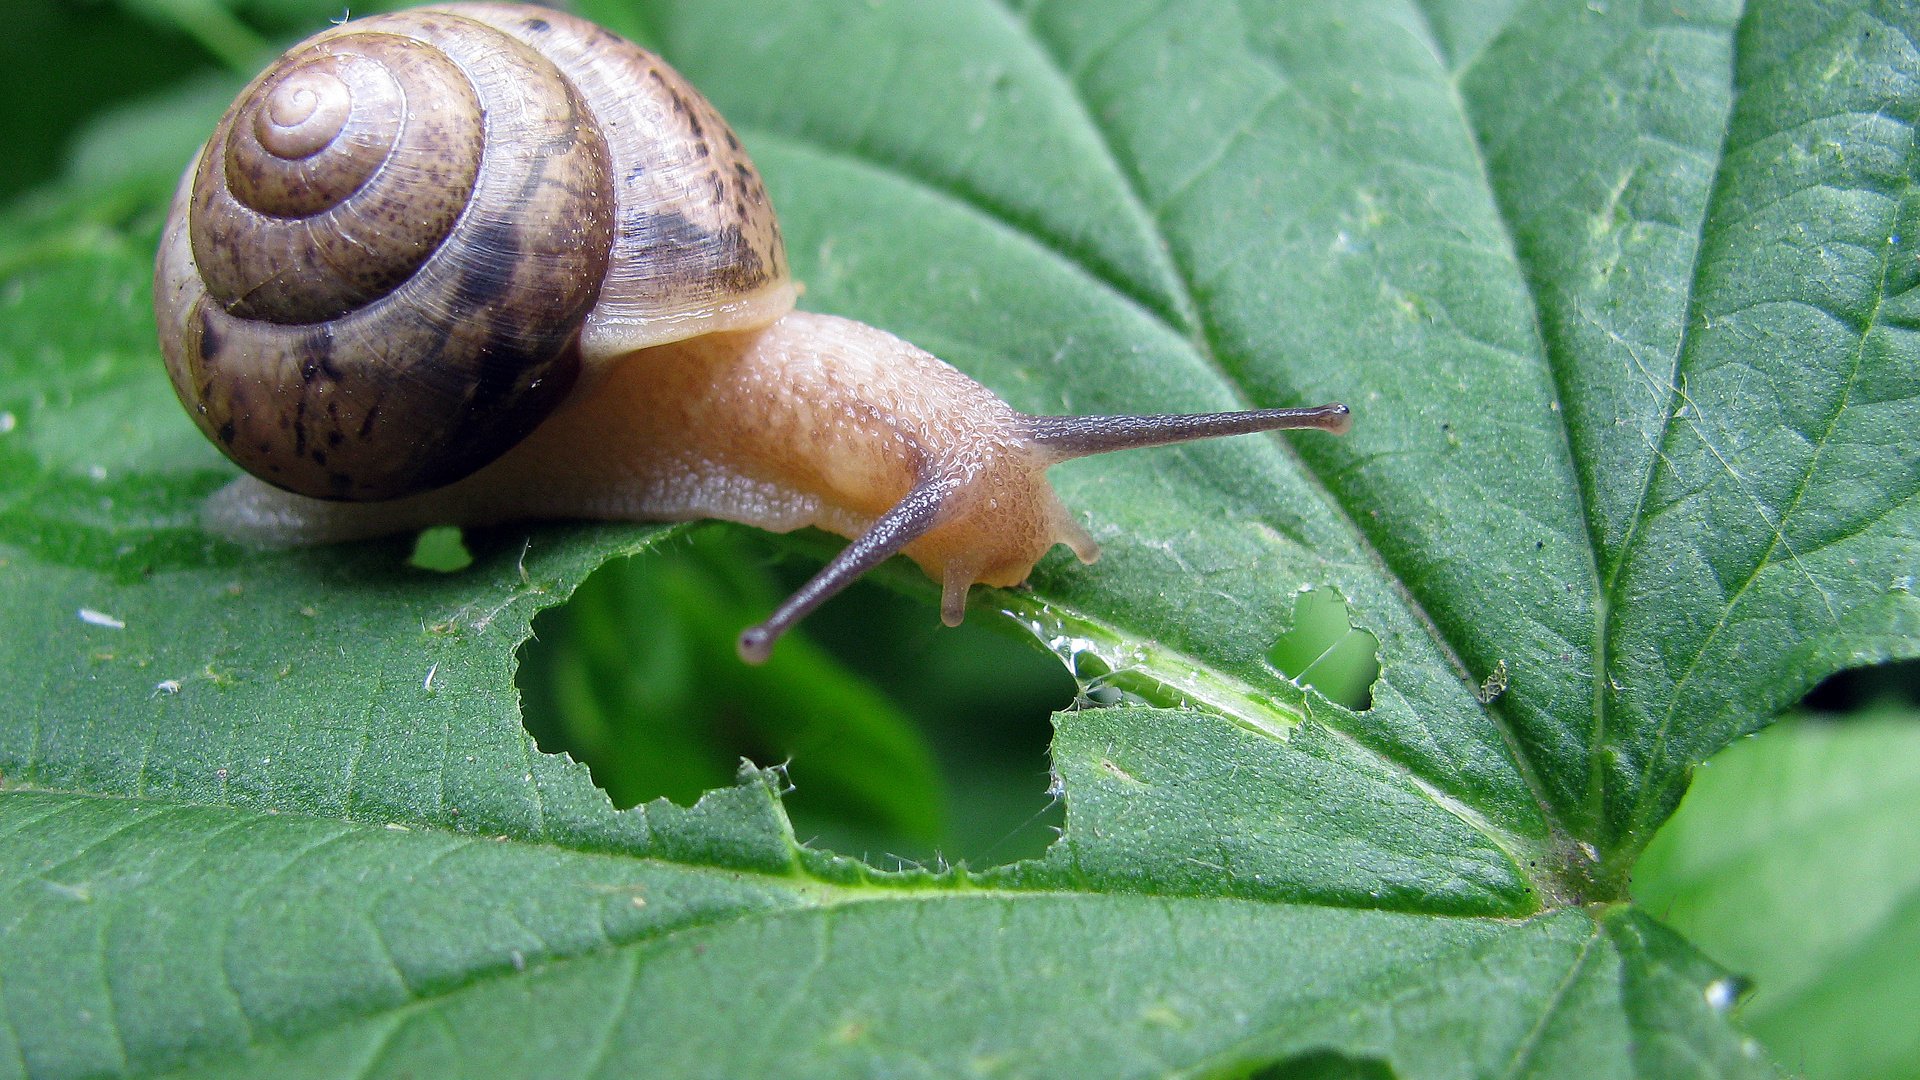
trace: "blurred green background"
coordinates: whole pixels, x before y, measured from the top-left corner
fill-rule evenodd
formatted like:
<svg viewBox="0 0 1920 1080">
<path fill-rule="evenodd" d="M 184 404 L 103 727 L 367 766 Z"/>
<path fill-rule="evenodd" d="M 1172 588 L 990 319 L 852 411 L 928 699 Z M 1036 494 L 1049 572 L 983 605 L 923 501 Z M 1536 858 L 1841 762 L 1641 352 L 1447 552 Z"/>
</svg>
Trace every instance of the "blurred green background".
<svg viewBox="0 0 1920 1080">
<path fill-rule="evenodd" d="M 1065 821 L 1047 767 L 1051 712 L 1123 697 L 1097 670 L 1071 675 L 1061 661 L 1012 624 L 977 613 L 957 631 L 939 625 L 934 587 L 904 562 L 828 605 L 782 646 L 767 668 L 747 668 L 734 656 L 733 639 L 818 567 L 842 542 L 817 533 L 781 540 L 725 525 L 685 528 L 651 554 L 604 567 L 564 606 L 541 616 L 520 660 L 526 724 L 544 749 L 580 758 L 620 807 L 664 796 L 682 804 L 731 781 L 740 759 L 786 764 L 793 789 L 787 800 L 799 838 L 886 866 L 964 861 L 975 868 L 1038 855 Z M 0 40 L 5 100 L 30 106 L 0 111 L 9 154 L 0 157 L 0 219 L 32 223 L 39 218 L 158 234 L 158 199 L 240 86 L 283 48 L 345 13 L 339 0 L 7 0 L 12 32 Z M 1325 590 L 1301 597 L 1295 624 L 1268 656 L 1275 667 L 1343 703 L 1362 708 L 1378 668 L 1372 635 L 1351 629 L 1343 600 Z M 458 572 L 464 561 L 458 532 L 440 529 L 423 538 L 414 562 L 426 572 Z M 631 35 L 639 29 L 614 0 L 574 7 Z M 405 4 L 354 4 L 356 16 Z"/>
</svg>

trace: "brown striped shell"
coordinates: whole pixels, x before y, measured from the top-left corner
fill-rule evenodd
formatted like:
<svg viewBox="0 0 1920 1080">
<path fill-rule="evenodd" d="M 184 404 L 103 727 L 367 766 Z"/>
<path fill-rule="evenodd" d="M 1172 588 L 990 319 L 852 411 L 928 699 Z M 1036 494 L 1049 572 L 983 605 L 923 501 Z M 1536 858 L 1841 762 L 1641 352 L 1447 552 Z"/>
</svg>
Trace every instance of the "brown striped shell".
<svg viewBox="0 0 1920 1080">
<path fill-rule="evenodd" d="M 351 21 L 298 44 L 244 90 L 186 174 L 157 257 L 155 304 L 162 346 L 175 389 L 202 430 L 243 468 L 278 487 L 325 499 L 380 500 L 436 488 L 473 472 L 519 441 L 563 400 L 586 365 L 699 334 L 765 325 L 791 309 L 794 294 L 775 217 L 756 171 L 714 108 L 662 60 L 585 21 L 550 10 L 507 4 L 457 4 Z"/>
</svg>

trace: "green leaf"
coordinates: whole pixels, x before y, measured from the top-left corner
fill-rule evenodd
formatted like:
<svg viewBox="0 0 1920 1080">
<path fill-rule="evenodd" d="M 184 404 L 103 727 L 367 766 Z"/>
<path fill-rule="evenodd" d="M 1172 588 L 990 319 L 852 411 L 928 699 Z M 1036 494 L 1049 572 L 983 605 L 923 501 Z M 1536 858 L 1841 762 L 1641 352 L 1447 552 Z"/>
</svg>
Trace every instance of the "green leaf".
<svg viewBox="0 0 1920 1080">
<path fill-rule="evenodd" d="M 1920 199 L 1913 127 L 1920 105 L 1912 11 L 1863 3 L 1830 9 L 1810 19 L 1790 5 L 1757 7 L 1746 17 L 1737 72 L 1743 95 L 1732 119 L 1695 281 L 1692 316 L 1658 447 L 1628 544 L 1609 575 L 1607 725 L 1594 761 L 1603 835 L 1632 852 L 1677 803 L 1686 770 L 1737 735 L 1752 731 L 1839 666 L 1914 655 L 1920 636 L 1920 602 L 1913 594 L 1920 445 L 1911 438 L 1920 391 L 1920 351 L 1914 338 Z"/>
<path fill-rule="evenodd" d="M 1894 1078 L 1920 1073 L 1920 1040 L 1908 1020 L 1920 1012 L 1920 983 L 1909 960 L 1920 947 L 1920 776 L 1920 726 L 1911 712 L 1888 711 L 1835 725 L 1801 721 L 1775 728 L 1724 753 L 1703 769 L 1672 821 L 1648 849 L 1634 876 L 1638 901 L 1695 939 L 1709 954 L 1750 978 L 1755 990 L 1740 1011 L 1742 1022 L 1768 1045 L 1777 1059 L 1808 1078 Z"/>
<path fill-rule="evenodd" d="M 607 11 L 608 21 L 658 47 L 732 118 L 767 177 L 810 308 L 864 318 L 936 351 L 1030 412 L 1149 411 L 1348 400 L 1352 435 L 1235 440 L 1064 465 L 1057 486 L 1106 552 L 1094 567 L 1049 557 L 1026 590 L 979 591 L 971 617 L 1013 623 L 1127 704 L 1059 714 L 1053 753 L 1068 826 L 1044 857 L 998 870 L 889 873 L 795 840 L 776 773 L 753 768 L 694 803 L 615 808 L 579 763 L 542 752 L 523 727 L 512 673 L 532 621 L 608 560 L 651 552 L 677 527 L 551 524 L 468 532 L 472 564 L 452 574 L 411 565 L 412 538 L 294 553 L 250 552 L 201 531 L 198 504 L 233 472 L 185 420 L 160 374 L 147 306 L 152 243 L 172 184 L 156 124 L 107 185 L 16 206 L 0 241 L 0 820 L 0 1070 L 23 1075 L 769 1073 L 1251 1074 L 1299 1067 L 1425 1075 L 1766 1075 L 1724 1013 L 1727 974 L 1624 898 L 1626 874 L 1701 762 L 1839 667 L 1920 653 L 1911 577 L 1920 549 L 1920 358 L 1913 335 L 1918 17 L 1898 3 L 1451 4 L 1086 0 L 946 4 L 657 1 Z M 1303 592 L 1325 589 L 1378 644 L 1381 673 L 1362 712 L 1292 682 L 1273 661 Z M 926 767 L 877 705 L 795 670 L 831 758 L 852 791 L 870 770 Z"/>
<path fill-rule="evenodd" d="M 851 1063 L 873 1073 L 1083 1075 L 1258 1063 L 1333 1044 L 1393 1056 L 1403 1075 L 1453 1073 L 1463 1061 L 1510 1061 L 1521 1075 L 1665 1075 L 1661 1031 L 1704 1018 L 1688 950 L 1625 909 L 1599 922 L 1572 911 L 1518 923 L 1239 901 L 956 888 L 910 892 L 875 886 L 831 886 L 794 875 L 727 872 L 514 842 L 136 800 L 24 792 L 0 802 L 0 828 L 19 867 L 6 897 L 8 939 L 36 945 L 9 958 L 0 1051 L 36 1076 L 185 1068 L 193 1075 L 475 1074 L 622 1073 L 840 1075 Z M 1660 978 L 1680 978 L 1687 1017 L 1637 1015 Z M 912 979 L 912 993 L 875 974 L 876 965 Z M 992 1016 L 1018 1019 L 1020 1030 L 977 1024 Z M 170 896 L 163 912 L 148 910 L 156 890 Z"/>
</svg>

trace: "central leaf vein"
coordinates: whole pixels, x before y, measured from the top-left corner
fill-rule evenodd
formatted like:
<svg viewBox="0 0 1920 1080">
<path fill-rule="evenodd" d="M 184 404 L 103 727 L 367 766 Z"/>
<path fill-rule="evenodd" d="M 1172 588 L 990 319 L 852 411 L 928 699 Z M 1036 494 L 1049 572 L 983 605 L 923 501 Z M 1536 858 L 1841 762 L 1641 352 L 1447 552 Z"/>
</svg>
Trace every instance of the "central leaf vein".
<svg viewBox="0 0 1920 1080">
<path fill-rule="evenodd" d="M 1511 209 L 1503 204 L 1482 144 L 1479 125 L 1459 89 L 1459 77 L 1465 74 L 1464 68 L 1457 76 L 1443 80 L 1477 173 L 1478 184 L 1485 193 L 1505 246 L 1506 256 L 1518 270 L 1529 320 L 1529 329 L 1537 354 L 1524 358 L 1530 363 L 1544 362 L 1560 399 L 1567 399 L 1568 368 L 1573 358 L 1558 356 L 1543 334 L 1539 290 L 1515 236 Z M 1543 814 L 1558 827 L 1564 824 L 1560 811 L 1551 804 L 1539 775 L 1540 766 L 1506 710 L 1498 700 L 1483 706 L 1507 746 Z M 1560 467 L 1581 521 L 1585 523 L 1586 565 L 1592 577 L 1591 595 L 1598 596 L 1597 552 L 1594 539 L 1598 525 L 1593 519 L 1589 499 L 1572 464 L 1575 452 L 1568 424 L 1568 410 L 1556 409 L 1562 457 L 1554 463 Z M 1444 55 L 1426 9 L 1416 2 L 1413 6 L 1428 49 L 1436 58 Z M 1595 627 L 1594 682 L 1605 681 L 1604 666 L 1598 647 L 1599 629 Z M 1593 724 L 1597 729 L 1604 721 L 1597 709 Z"/>
</svg>

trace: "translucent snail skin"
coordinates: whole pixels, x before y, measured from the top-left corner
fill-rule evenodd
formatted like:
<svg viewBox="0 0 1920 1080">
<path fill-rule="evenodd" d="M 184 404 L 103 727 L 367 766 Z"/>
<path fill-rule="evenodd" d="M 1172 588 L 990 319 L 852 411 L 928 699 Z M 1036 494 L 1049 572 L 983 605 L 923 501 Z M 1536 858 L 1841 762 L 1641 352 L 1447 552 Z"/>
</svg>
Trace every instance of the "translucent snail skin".
<svg viewBox="0 0 1920 1080">
<path fill-rule="evenodd" d="M 1345 405 L 1194 415 L 1062 417 L 1025 416 L 946 363 L 881 329 L 797 310 L 778 223 L 757 172 L 714 107 L 659 58 L 572 15 L 512 4 L 455 4 L 345 22 L 297 45 L 243 91 L 185 175 L 157 255 L 155 301 L 162 348 L 177 393 L 202 431 L 248 473 L 209 501 L 209 527 L 232 538 L 279 547 L 343 541 L 449 523 L 483 525 L 523 519 L 732 520 L 780 532 L 815 525 L 853 542 L 739 643 L 743 659 L 762 662 L 781 633 L 870 568 L 903 551 L 943 586 L 942 620 L 957 625 L 971 584 L 1017 585 L 1057 542 L 1091 563 L 1098 547 L 1063 507 L 1044 476 L 1049 465 L 1087 454 L 1280 428 L 1348 429 Z"/>
</svg>

